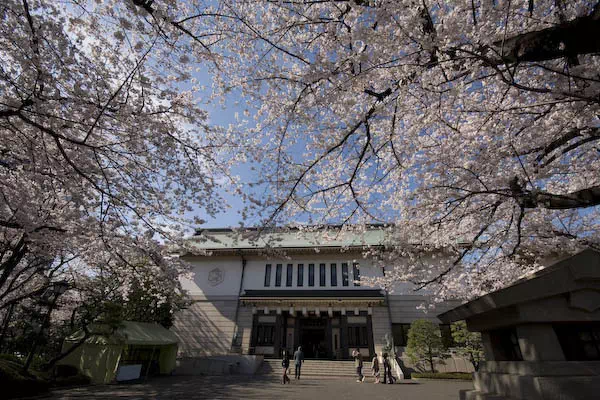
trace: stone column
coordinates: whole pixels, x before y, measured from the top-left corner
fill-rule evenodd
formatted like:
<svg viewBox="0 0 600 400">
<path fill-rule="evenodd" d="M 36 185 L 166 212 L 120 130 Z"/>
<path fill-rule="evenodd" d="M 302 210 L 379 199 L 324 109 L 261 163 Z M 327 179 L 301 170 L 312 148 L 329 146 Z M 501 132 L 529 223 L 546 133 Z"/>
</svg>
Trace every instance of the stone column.
<svg viewBox="0 0 600 400">
<path fill-rule="evenodd" d="M 276 314 L 275 332 L 274 351 L 274 356 L 278 359 L 281 355 L 281 347 L 282 325 L 282 315 L 280 314 Z"/>
<path fill-rule="evenodd" d="M 491 338 L 489 333 L 484 331 L 482 333 L 481 331 L 483 350 L 484 348 L 485 360 L 488 361 L 495 361 L 495 355 L 491 341 Z"/>
<path fill-rule="evenodd" d="M 332 335 L 332 322 L 330 317 L 328 317 L 327 320 L 326 326 L 325 337 L 327 348 L 327 358 L 333 358 L 333 354 Z"/>
<path fill-rule="evenodd" d="M 565 357 L 555 332 L 551 324 L 528 324 L 516 326 L 516 331 L 522 355 L 524 361 L 565 361 Z"/>
<path fill-rule="evenodd" d="M 372 323 L 372 319 L 371 315 L 367 315 L 367 336 L 369 351 L 369 358 L 373 357 L 375 352 L 374 345 L 373 330 Z"/>
<path fill-rule="evenodd" d="M 345 359 L 349 358 L 348 341 L 347 333 L 348 335 L 347 320 L 347 316 L 343 314 L 340 318 L 340 345 L 342 352 L 342 358 Z"/>
<path fill-rule="evenodd" d="M 258 315 L 257 313 L 252 315 L 252 327 L 251 342 L 250 346 L 249 353 L 254 354 L 257 341 L 257 335 L 258 319 Z"/>
<path fill-rule="evenodd" d="M 294 320 L 294 343 L 293 350 L 295 351 L 300 345 L 300 316 L 298 315 L 297 314 Z"/>
</svg>

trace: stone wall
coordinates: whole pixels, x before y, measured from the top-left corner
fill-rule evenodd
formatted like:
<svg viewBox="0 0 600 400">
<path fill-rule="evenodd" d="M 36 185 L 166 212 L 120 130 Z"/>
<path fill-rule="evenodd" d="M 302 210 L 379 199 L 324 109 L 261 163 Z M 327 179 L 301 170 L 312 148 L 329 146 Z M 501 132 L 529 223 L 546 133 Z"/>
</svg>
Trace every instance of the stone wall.
<svg viewBox="0 0 600 400">
<path fill-rule="evenodd" d="M 178 313 L 175 318 L 175 322 L 172 331 L 180 338 L 178 357 L 200 357 L 204 356 L 228 354 L 231 349 L 234 331 L 234 323 L 237 301 L 235 297 L 230 296 L 226 298 L 214 299 L 195 300 L 189 308 Z"/>
<path fill-rule="evenodd" d="M 381 355 L 382 349 L 386 345 L 385 338 L 386 333 L 391 340 L 392 338 L 392 332 L 390 331 L 391 327 L 389 319 L 389 314 L 388 310 L 386 306 L 379 306 L 377 307 L 373 307 L 372 320 L 372 325 L 373 337 L 375 352 L 379 355 Z"/>
<path fill-rule="evenodd" d="M 408 324 L 417 319 L 427 319 L 432 320 L 436 323 L 441 324 L 441 322 L 436 316 L 459 305 L 460 301 L 449 301 L 437 304 L 435 304 L 435 308 L 430 309 L 428 308 L 429 298 L 425 296 L 415 295 L 390 295 L 389 299 L 391 315 L 393 323 L 404 323 Z M 421 308 L 425 306 L 425 310 Z"/>
<path fill-rule="evenodd" d="M 252 307 L 244 306 L 240 306 L 238 317 L 238 342 L 241 346 L 241 350 L 242 354 L 249 354 L 250 350 L 253 320 Z"/>
<path fill-rule="evenodd" d="M 480 371 L 474 374 L 474 383 L 475 391 L 463 391 L 459 397 L 463 400 L 473 400 L 484 398 L 484 394 L 495 399 L 530 400 L 584 400 L 597 398 L 600 391 L 600 361 L 581 362 L 577 361 L 552 361 L 538 362 L 516 361 L 487 361 L 482 364 Z"/>
</svg>

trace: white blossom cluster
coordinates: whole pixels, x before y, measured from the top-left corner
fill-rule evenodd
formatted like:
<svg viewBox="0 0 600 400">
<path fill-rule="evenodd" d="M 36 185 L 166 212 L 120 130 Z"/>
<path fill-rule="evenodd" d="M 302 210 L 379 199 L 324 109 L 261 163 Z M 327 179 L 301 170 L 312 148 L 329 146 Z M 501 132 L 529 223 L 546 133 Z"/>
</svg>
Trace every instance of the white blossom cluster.
<svg viewBox="0 0 600 400">
<path fill-rule="evenodd" d="M 352 1 L 223 1 L 204 22 L 213 24 L 221 54 L 218 93 L 240 87 L 256 110 L 242 134 L 254 150 L 254 162 L 261 165 L 262 181 L 255 182 L 256 194 L 269 193 L 254 209 L 267 213 L 266 224 L 279 224 L 294 220 L 317 224 L 363 224 L 371 221 L 386 224 L 397 239 L 383 261 L 391 271 L 375 284 L 386 286 L 393 281 L 411 281 L 418 287 L 429 286 L 441 298 L 457 294 L 470 297 L 499 288 L 551 259 L 598 243 L 598 205 L 600 201 L 600 74 L 600 43 L 600 3 L 596 1 L 472 1 L 356 0 Z M 447 254 L 435 259 L 423 256 L 423 249 Z"/>
</svg>

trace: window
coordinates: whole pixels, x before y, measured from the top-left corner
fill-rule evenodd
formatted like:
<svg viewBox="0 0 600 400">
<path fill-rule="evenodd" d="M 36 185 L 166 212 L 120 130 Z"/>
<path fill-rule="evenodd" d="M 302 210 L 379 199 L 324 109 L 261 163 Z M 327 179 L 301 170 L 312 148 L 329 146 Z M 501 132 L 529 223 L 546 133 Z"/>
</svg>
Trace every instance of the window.
<svg viewBox="0 0 600 400">
<path fill-rule="evenodd" d="M 264 285 L 265 287 L 269 287 L 270 286 L 271 276 L 271 264 L 266 264 L 265 272 Z"/>
<path fill-rule="evenodd" d="M 397 346 L 406 346 L 408 338 L 408 332 L 410 328 L 410 324 L 392 324 L 392 330 L 394 345 Z"/>
<path fill-rule="evenodd" d="M 348 326 L 348 347 L 368 347 L 367 328 L 366 326 Z"/>
<path fill-rule="evenodd" d="M 276 267 L 275 285 L 276 287 L 280 287 L 281 286 L 282 274 L 282 264 L 277 264 Z"/>
<path fill-rule="evenodd" d="M 344 286 L 348 286 L 349 282 L 348 273 L 348 264 L 346 263 L 342 263 L 342 285 Z"/>
<path fill-rule="evenodd" d="M 274 345 L 275 339 L 275 325 L 258 325 L 257 327 L 256 346 L 270 346 Z"/>
<path fill-rule="evenodd" d="M 297 277 L 297 286 L 302 287 L 303 285 L 303 278 L 304 274 L 303 273 L 304 271 L 303 264 L 298 264 Z"/>
<path fill-rule="evenodd" d="M 596 361 L 600 360 L 600 324 L 596 323 L 574 323 L 566 325 L 556 324 L 554 329 L 566 359 L 569 361 Z"/>
<path fill-rule="evenodd" d="M 287 287 L 291 287 L 292 286 L 293 276 L 293 264 L 287 264 L 286 279 L 286 285 Z"/>
<path fill-rule="evenodd" d="M 489 333 L 492 346 L 494 350 L 496 361 L 521 361 L 523 360 L 518 341 L 515 329 L 502 329 L 491 331 Z"/>
<path fill-rule="evenodd" d="M 326 286 L 326 265 L 324 264 L 320 264 L 320 268 L 319 270 L 320 276 L 319 283 L 321 287 Z"/>
<path fill-rule="evenodd" d="M 308 286 L 314 286 L 314 264 L 309 264 L 309 279 Z"/>
<path fill-rule="evenodd" d="M 442 343 L 446 348 L 455 347 L 456 345 L 452 336 L 451 329 L 451 325 L 447 324 L 440 324 L 439 327 L 441 334 Z"/>
<path fill-rule="evenodd" d="M 337 286 L 337 267 L 335 263 L 332 263 L 331 265 L 331 269 L 330 276 L 331 286 Z"/>
<path fill-rule="evenodd" d="M 359 264 L 357 263 L 353 263 L 353 274 L 354 286 L 360 286 L 359 280 L 360 282 L 360 277 Z"/>
</svg>

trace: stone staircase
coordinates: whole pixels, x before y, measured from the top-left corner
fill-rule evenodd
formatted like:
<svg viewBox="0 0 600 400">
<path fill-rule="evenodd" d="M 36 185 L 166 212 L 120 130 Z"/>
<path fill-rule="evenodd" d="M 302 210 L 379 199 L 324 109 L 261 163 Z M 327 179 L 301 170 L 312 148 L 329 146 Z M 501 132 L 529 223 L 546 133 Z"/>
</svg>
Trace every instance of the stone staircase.
<svg viewBox="0 0 600 400">
<path fill-rule="evenodd" d="M 316 360 L 305 360 L 302 366 L 301 373 L 301 377 L 314 378 L 345 378 L 350 379 L 356 377 L 356 372 L 353 361 Z M 264 359 L 260 374 L 270 375 L 280 379 L 282 374 L 281 359 Z M 364 362 L 362 371 L 366 381 L 374 381 L 370 362 Z M 292 380 L 294 377 L 294 364 L 291 360 L 288 374 Z"/>
</svg>

